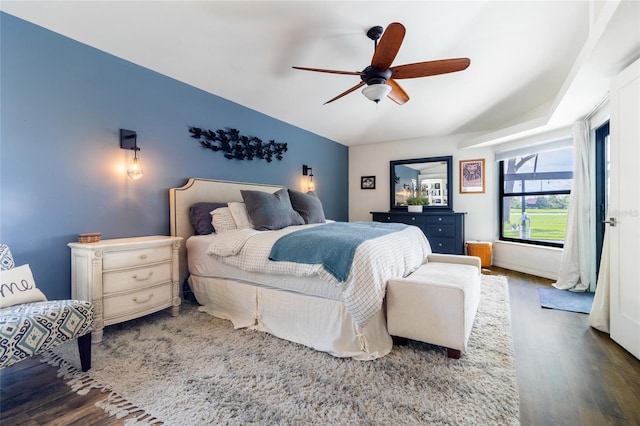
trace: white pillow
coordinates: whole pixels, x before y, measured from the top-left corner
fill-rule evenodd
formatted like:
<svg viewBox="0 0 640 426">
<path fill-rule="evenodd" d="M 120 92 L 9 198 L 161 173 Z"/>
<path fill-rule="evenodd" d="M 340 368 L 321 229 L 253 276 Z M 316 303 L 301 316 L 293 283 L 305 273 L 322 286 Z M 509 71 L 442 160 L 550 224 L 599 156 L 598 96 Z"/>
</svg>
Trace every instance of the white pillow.
<svg viewBox="0 0 640 426">
<path fill-rule="evenodd" d="M 32 273 L 28 264 L 9 269 L 0 271 L 0 308 L 3 308 L 19 304 L 43 301 L 47 301 L 46 297 L 40 290 L 36 288 L 35 282 Z"/>
<path fill-rule="evenodd" d="M 207 250 L 207 254 L 211 254 L 222 257 L 233 256 L 237 255 L 244 246 L 247 240 L 254 235 L 260 232 L 251 228 L 246 228 L 242 229 L 239 229 L 221 234 L 220 235 L 216 234 L 215 238 L 211 241 Z"/>
<path fill-rule="evenodd" d="M 248 214 L 245 203 L 239 202 L 229 202 L 228 205 L 234 220 L 238 229 L 253 228 L 253 224 Z"/>
<path fill-rule="evenodd" d="M 231 230 L 237 229 L 235 221 L 231 214 L 231 210 L 227 207 L 222 207 L 214 210 L 210 212 L 212 219 L 212 224 L 216 233 L 220 233 L 225 232 Z"/>
</svg>

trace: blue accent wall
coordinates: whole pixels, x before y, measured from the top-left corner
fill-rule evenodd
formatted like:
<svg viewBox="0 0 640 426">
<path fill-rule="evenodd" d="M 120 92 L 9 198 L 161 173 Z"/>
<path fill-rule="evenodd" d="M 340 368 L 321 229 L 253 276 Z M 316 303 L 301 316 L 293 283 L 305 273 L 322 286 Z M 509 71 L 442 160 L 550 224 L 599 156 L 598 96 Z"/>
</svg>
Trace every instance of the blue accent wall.
<svg viewBox="0 0 640 426">
<path fill-rule="evenodd" d="M 51 299 L 70 298 L 70 250 L 66 244 L 83 232 L 101 232 L 104 239 L 169 233 L 169 188 L 183 185 L 189 177 L 196 177 L 273 184 L 301 189 L 303 163 L 312 167 L 317 190 L 328 218 L 348 221 L 348 147 L 113 56 L 0 11 L 0 241 L 10 246 L 17 264 L 30 264 L 38 287 Z M 264 160 L 243 161 L 225 159 L 222 153 L 205 149 L 187 132 L 190 126 L 212 129 L 235 127 L 242 134 L 289 144 L 283 160 L 269 163 Z M 144 176 L 135 182 L 127 177 L 125 168 L 133 152 L 119 148 L 119 128 L 137 131 Z"/>
</svg>

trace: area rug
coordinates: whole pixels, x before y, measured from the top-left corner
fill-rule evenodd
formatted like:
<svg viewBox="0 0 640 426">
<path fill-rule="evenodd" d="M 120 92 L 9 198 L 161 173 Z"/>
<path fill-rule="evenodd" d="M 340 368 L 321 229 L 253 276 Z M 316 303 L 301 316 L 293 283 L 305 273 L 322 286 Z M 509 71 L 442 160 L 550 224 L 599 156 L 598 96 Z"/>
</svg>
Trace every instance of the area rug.
<svg viewBox="0 0 640 426">
<path fill-rule="evenodd" d="M 560 290 L 553 287 L 537 287 L 541 307 L 544 308 L 589 314 L 592 307 L 594 297 L 594 293 L 586 292 L 573 292 L 566 290 Z"/>
<path fill-rule="evenodd" d="M 162 312 L 107 328 L 102 343 L 93 347 L 93 368 L 87 373 L 80 373 L 76 344 L 63 345 L 44 355 L 43 361 L 59 367 L 59 372 L 76 392 L 86 393 L 91 388 L 102 388 L 109 397 L 97 404 L 116 417 L 122 418 L 135 412 L 140 415 L 124 424 L 208 425 L 297 425 L 306 424 L 363 425 L 385 424 L 404 425 L 436 424 L 449 425 L 519 425 L 519 401 L 514 363 L 507 281 L 503 276 L 483 276 L 481 301 L 470 338 L 468 350 L 459 360 L 447 358 L 445 349 L 418 342 L 397 346 L 385 357 L 372 361 L 342 359 L 257 331 L 243 329 L 235 330 L 229 321 L 215 318 L 186 303 L 176 318 Z"/>
</svg>

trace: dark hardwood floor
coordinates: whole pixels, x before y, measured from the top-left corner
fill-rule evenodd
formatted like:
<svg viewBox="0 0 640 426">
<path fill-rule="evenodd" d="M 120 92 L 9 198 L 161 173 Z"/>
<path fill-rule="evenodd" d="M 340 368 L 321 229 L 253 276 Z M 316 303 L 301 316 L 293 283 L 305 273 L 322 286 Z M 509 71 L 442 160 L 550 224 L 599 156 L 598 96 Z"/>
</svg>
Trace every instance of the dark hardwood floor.
<svg viewBox="0 0 640 426">
<path fill-rule="evenodd" d="M 520 397 L 520 416 L 522 425 L 640 425 L 640 362 L 610 339 L 608 335 L 592 329 L 588 324 L 588 315 L 540 308 L 536 287 L 551 285 L 549 280 L 494 267 L 488 273 L 508 276 L 513 335 L 518 386 Z M 0 425 L 121 425 L 125 421 L 108 417 L 95 403 L 106 395 L 95 390 L 84 396 L 70 392 L 68 386 L 56 376 L 57 369 L 41 362 L 37 359 L 26 360 L 0 371 Z"/>
</svg>

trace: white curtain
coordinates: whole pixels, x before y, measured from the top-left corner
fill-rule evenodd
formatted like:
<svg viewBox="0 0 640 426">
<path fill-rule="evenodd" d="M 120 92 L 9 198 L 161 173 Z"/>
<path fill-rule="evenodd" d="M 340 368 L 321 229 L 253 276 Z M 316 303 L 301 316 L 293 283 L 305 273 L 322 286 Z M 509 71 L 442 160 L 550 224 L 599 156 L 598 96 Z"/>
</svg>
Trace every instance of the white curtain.
<svg viewBox="0 0 640 426">
<path fill-rule="evenodd" d="M 610 319 L 610 266 L 609 243 L 609 228 L 607 227 L 605 231 L 597 283 L 593 304 L 589 317 L 589 322 L 590 326 L 606 333 L 609 333 Z"/>
<path fill-rule="evenodd" d="M 572 128 L 574 153 L 574 165 L 573 182 L 569 202 L 566 234 L 560 268 L 557 281 L 551 285 L 559 289 L 580 292 L 589 290 L 589 269 L 591 230 L 590 221 L 590 189 L 589 166 L 589 126 L 585 120 L 574 124 Z"/>
</svg>

